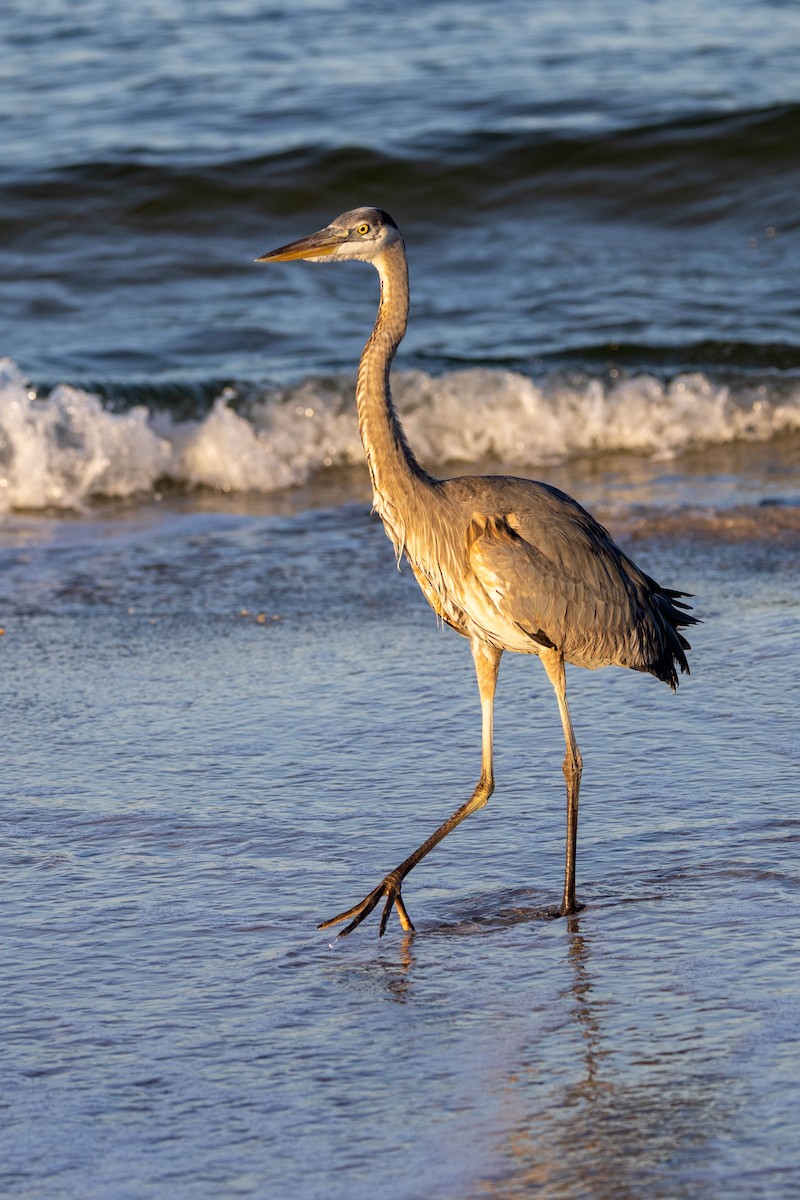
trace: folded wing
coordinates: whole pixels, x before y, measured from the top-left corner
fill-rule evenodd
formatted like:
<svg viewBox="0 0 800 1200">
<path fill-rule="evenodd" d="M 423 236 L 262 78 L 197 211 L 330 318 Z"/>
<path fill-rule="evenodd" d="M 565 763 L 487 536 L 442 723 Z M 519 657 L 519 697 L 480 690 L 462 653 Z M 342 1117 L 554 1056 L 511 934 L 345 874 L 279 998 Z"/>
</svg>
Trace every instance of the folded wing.
<svg viewBox="0 0 800 1200">
<path fill-rule="evenodd" d="M 503 513 L 474 515 L 467 534 L 467 560 L 475 582 L 505 621 L 511 621 L 535 643 L 559 649 L 566 661 L 591 668 L 614 664 L 650 673 L 676 688 L 677 668 L 689 672 L 684 650 L 690 647 L 678 630 L 696 622 L 679 598 L 685 594 L 662 588 L 620 551 L 608 534 L 580 505 L 555 489 L 538 484 L 540 491 L 529 493 L 529 484 L 519 498 L 525 502 Z"/>
</svg>

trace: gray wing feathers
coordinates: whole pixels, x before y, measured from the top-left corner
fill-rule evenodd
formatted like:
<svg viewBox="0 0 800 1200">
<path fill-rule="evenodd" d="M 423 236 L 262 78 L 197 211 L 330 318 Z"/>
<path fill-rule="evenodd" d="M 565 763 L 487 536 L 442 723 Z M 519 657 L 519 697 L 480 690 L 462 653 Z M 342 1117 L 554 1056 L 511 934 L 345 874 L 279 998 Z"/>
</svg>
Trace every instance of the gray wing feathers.
<svg viewBox="0 0 800 1200">
<path fill-rule="evenodd" d="M 674 687 L 677 683 L 676 665 L 688 672 L 684 649 L 689 647 L 676 628 L 695 622 L 678 598 L 683 594 L 663 589 L 645 574 L 615 545 L 608 534 L 580 505 L 555 489 L 522 481 L 519 493 L 504 498 L 517 501 L 516 507 L 490 517 L 475 515 L 468 534 L 468 560 L 475 577 L 501 611 L 536 642 L 558 648 L 567 661 L 586 666 L 619 665 L 652 673 Z"/>
</svg>

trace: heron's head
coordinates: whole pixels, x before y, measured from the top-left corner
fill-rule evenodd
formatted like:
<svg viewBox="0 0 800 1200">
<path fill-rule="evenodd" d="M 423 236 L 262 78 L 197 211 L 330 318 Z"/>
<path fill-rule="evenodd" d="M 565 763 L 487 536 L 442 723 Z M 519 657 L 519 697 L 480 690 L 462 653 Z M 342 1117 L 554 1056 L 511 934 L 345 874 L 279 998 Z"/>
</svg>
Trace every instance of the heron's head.
<svg viewBox="0 0 800 1200">
<path fill-rule="evenodd" d="M 327 262 L 348 260 L 373 261 L 392 245 L 403 241 L 397 226 L 388 213 L 376 208 L 364 207 L 343 213 L 322 230 L 278 248 L 259 257 L 256 262 L 279 262 L 302 259 L 314 262 Z"/>
</svg>

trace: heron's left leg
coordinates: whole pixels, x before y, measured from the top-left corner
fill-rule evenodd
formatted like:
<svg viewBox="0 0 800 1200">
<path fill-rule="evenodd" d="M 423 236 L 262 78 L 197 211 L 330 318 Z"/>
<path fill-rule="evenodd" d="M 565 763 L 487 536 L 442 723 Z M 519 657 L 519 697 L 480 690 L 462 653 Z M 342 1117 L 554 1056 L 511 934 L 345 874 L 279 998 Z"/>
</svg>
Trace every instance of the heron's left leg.
<svg viewBox="0 0 800 1200">
<path fill-rule="evenodd" d="M 478 638 L 471 638 L 471 647 L 475 664 L 482 710 L 482 751 L 480 776 L 470 799 L 462 805 L 424 842 L 392 872 L 363 900 L 352 908 L 320 924 L 318 928 L 323 929 L 350 921 L 337 936 L 342 937 L 353 931 L 374 909 L 385 896 L 386 900 L 379 927 L 379 936 L 383 935 L 392 907 L 396 908 L 402 928 L 408 932 L 414 929 L 404 905 L 401 894 L 402 883 L 407 874 L 440 842 L 467 817 L 485 805 L 494 789 L 493 764 L 493 709 L 497 678 L 502 650 Z"/>
<path fill-rule="evenodd" d="M 543 651 L 540 656 L 555 691 L 566 744 L 566 752 L 563 764 L 567 796 L 566 861 L 563 899 L 558 915 L 565 916 L 579 911 L 582 906 L 576 903 L 576 888 L 575 879 L 579 796 L 582 771 L 582 758 L 576 741 L 566 696 L 566 677 L 563 656 L 556 651 Z"/>
</svg>

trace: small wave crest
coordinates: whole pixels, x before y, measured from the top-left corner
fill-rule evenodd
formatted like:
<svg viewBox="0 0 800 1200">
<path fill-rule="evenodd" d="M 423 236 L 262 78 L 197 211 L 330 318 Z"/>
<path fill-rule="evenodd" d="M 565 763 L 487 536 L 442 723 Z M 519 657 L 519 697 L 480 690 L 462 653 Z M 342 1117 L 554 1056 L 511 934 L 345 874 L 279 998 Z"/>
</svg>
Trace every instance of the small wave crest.
<svg viewBox="0 0 800 1200">
<path fill-rule="evenodd" d="M 0 509 L 80 509 L 96 497 L 126 498 L 154 492 L 162 481 L 187 490 L 200 487 L 226 492 L 270 493 L 303 484 L 327 469 L 364 462 L 356 420 L 352 378 L 307 379 L 291 387 L 242 392 L 227 387 L 203 417 L 179 421 L 167 409 L 153 410 L 138 404 L 122 412 L 110 410 L 96 394 L 62 384 L 45 397 L 38 397 L 13 361 L 0 361 Z M 622 451 L 667 459 L 689 450 L 738 441 L 763 441 L 800 428 L 800 384 L 777 390 L 768 383 L 748 381 L 740 387 L 717 383 L 701 372 L 682 374 L 666 383 L 649 374 L 603 379 L 588 375 L 554 376 L 540 383 L 518 372 L 475 368 L 433 376 L 420 371 L 399 372 L 394 380 L 395 399 L 411 443 L 421 461 L 431 467 L 492 461 L 523 470 L 576 457 Z"/>
<path fill-rule="evenodd" d="M 93 495 L 124 497 L 151 489 L 154 479 L 170 467 L 171 448 L 149 425 L 149 411 L 142 405 L 117 416 L 106 410 L 98 396 L 61 384 L 44 400 L 39 400 L 16 365 L 9 360 L 0 360 L 0 509 L 79 508 Z"/>
</svg>

